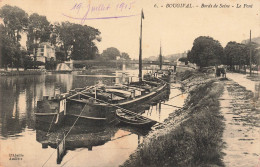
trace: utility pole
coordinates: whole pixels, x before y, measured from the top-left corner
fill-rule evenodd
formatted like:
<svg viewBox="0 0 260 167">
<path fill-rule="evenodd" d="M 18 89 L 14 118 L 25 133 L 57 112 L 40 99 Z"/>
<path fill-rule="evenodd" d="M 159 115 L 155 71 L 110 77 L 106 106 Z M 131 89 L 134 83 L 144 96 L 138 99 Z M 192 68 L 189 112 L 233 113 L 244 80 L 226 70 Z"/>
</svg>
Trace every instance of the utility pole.
<svg viewBox="0 0 260 167">
<path fill-rule="evenodd" d="M 251 47 L 252 49 L 251 42 L 251 29 L 250 32 L 250 45 L 249 43 L 250 51 L 250 77 L 252 74 L 252 51 Z"/>
</svg>

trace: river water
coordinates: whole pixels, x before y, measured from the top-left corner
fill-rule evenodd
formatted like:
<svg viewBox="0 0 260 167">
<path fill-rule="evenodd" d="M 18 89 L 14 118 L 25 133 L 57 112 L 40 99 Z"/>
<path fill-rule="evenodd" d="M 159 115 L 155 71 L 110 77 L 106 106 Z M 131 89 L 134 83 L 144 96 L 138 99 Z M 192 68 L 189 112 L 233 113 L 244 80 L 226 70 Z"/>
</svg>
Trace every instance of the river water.
<svg viewBox="0 0 260 167">
<path fill-rule="evenodd" d="M 66 92 L 71 89 L 83 87 L 87 85 L 93 85 L 98 83 L 102 83 L 108 85 L 137 80 L 137 70 L 129 70 L 123 73 L 119 71 L 109 73 L 105 71 L 99 72 L 63 74 L 52 74 L 21 76 L 4 76 L 0 78 L 0 93 L 1 91 L 0 101 L 0 166 L 69 166 L 117 166 L 123 163 L 135 150 L 142 141 L 147 133 L 147 131 L 142 131 L 128 127 L 119 126 L 99 127 L 95 128 L 91 127 L 75 127 L 74 131 L 66 138 L 66 153 L 60 162 L 57 163 L 57 154 L 55 142 L 57 141 L 61 134 L 51 132 L 47 132 L 36 129 L 34 112 L 36 111 L 37 101 L 42 99 L 43 96 L 53 96 L 55 91 Z M 168 115 L 178 109 L 168 105 L 182 106 L 185 99 L 185 95 L 170 99 L 181 93 L 179 89 L 169 89 L 168 93 L 163 97 L 162 101 L 149 104 L 143 114 L 158 121 L 163 122 L 168 116 Z M 171 86 L 175 87 L 179 84 L 172 83 Z"/>
</svg>

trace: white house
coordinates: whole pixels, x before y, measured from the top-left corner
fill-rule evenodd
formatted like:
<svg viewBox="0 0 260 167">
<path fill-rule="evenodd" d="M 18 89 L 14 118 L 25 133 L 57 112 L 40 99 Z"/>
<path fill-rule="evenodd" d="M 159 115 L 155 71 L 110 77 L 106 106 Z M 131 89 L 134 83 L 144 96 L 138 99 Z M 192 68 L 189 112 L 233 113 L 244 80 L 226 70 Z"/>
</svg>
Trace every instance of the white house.
<svg viewBox="0 0 260 167">
<path fill-rule="evenodd" d="M 41 44 L 40 42 L 38 49 L 37 47 L 37 51 L 36 60 L 39 61 L 46 63 L 44 62 L 49 61 L 52 60 L 50 59 L 56 60 L 55 54 L 55 50 L 54 46 L 53 46 L 48 42 L 42 42 Z"/>
</svg>

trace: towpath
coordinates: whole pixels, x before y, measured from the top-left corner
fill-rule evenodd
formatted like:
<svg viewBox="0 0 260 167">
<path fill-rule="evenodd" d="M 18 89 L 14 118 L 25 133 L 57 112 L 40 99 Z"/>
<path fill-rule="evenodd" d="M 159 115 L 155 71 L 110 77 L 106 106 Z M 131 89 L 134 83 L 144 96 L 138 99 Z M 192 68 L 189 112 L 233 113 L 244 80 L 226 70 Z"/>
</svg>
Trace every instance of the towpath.
<svg viewBox="0 0 260 167">
<path fill-rule="evenodd" d="M 224 93 L 220 98 L 221 111 L 224 117 L 225 129 L 223 135 L 224 148 L 223 150 L 224 154 L 223 159 L 225 166 L 239 167 L 250 166 L 255 166 L 260 167 L 260 117 L 259 98 L 256 98 L 256 93 L 255 88 L 260 84 L 256 81 L 252 81 L 246 78 L 246 75 L 234 73 L 228 73 L 227 75 L 228 81 L 224 81 L 225 83 Z"/>
<path fill-rule="evenodd" d="M 256 82 L 258 81 L 254 81 L 247 79 L 246 75 L 247 77 L 247 75 L 236 73 L 228 73 L 227 76 L 227 78 L 231 79 L 236 82 L 240 85 L 244 87 L 248 90 L 253 91 L 251 92 L 255 92 L 255 85 L 260 83 L 258 82 L 260 81 Z"/>
</svg>

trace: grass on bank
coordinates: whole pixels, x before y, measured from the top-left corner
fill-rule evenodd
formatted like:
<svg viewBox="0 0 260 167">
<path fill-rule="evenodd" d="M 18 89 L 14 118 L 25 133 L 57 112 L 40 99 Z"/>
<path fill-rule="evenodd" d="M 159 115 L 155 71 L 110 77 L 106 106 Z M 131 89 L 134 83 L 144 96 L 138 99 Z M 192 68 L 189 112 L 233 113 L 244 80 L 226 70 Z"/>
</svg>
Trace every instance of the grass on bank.
<svg viewBox="0 0 260 167">
<path fill-rule="evenodd" d="M 190 91 L 190 95 L 184 109 L 177 111 L 180 113 L 187 112 L 189 117 L 178 126 L 174 128 L 172 124 L 168 124 L 165 128 L 165 133 L 146 139 L 142 145 L 138 149 L 122 166 L 139 166 L 137 167 L 144 166 L 223 166 L 221 159 L 221 153 L 222 143 L 221 139 L 224 128 L 223 118 L 220 113 L 219 103 L 218 99 L 223 91 L 223 84 L 217 83 L 212 79 L 204 84 L 200 84 Z M 185 73 L 185 79 L 189 79 L 192 75 Z M 171 119 L 175 119 L 173 116 Z"/>
</svg>

